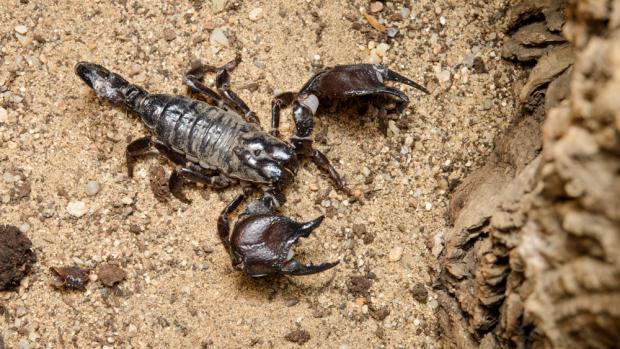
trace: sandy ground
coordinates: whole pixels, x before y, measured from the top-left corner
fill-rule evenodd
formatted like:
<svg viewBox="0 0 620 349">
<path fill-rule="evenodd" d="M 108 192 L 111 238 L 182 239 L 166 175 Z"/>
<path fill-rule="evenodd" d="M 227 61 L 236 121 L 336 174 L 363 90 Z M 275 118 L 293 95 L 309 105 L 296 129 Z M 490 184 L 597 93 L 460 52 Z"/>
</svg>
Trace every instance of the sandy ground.
<svg viewBox="0 0 620 349">
<path fill-rule="evenodd" d="M 432 291 L 436 253 L 441 252 L 441 237 L 447 229 L 445 214 L 449 189 L 480 163 L 513 113 L 512 66 L 499 60 L 501 0 L 477 4 L 459 0 L 388 2 L 374 17 L 400 30 L 393 40 L 371 28 L 359 11 L 370 3 L 358 1 L 246 1 L 228 4 L 228 9 L 214 15 L 211 2 L 99 1 L 0 1 L 0 223 L 16 225 L 32 239 L 39 261 L 17 291 L 0 293 L 0 334 L 8 348 L 67 347 L 151 348 L 176 347 L 234 348 L 251 347 L 297 347 L 288 334 L 300 328 L 310 335 L 305 347 L 346 348 L 437 348 L 440 340 L 434 315 L 438 304 Z M 317 118 L 315 132 L 324 136 L 319 144 L 352 188 L 366 193 L 363 203 L 353 203 L 335 190 L 310 162 L 304 166 L 290 190 L 283 214 L 305 220 L 325 213 L 328 217 L 312 237 L 303 241 L 295 250 L 305 261 L 343 260 L 337 268 L 315 276 L 253 280 L 234 270 L 215 233 L 216 216 L 239 188 L 218 192 L 193 185 L 185 190 L 194 203 L 186 205 L 176 200 L 157 202 L 149 184 L 150 167 L 162 165 L 168 173 L 173 166 L 157 155 L 139 162 L 134 180 L 125 175 L 124 152 L 128 141 L 146 134 L 138 119 L 101 101 L 73 74 L 73 65 L 81 59 L 100 63 L 154 92 L 186 94 L 181 77 L 193 60 L 222 64 L 240 52 L 244 61 L 233 74 L 233 86 L 258 114 L 264 127 L 270 124 L 270 102 L 274 91 L 299 89 L 319 66 L 368 62 L 370 42 L 390 44 L 382 62 L 430 88 L 430 97 L 401 85 L 412 101 L 400 120 L 391 123 L 386 137 L 371 112 L 365 117 L 326 115 Z M 93 276 L 85 292 L 62 292 L 51 288 L 49 267 L 75 265 L 92 268 L 106 262 L 118 263 L 127 273 L 127 279 L 114 289 L 106 288 Z M 210 42 L 211 30 L 226 27 L 229 47 Z M 88 212 L 78 219 L 67 212 L 69 202 L 84 202 Z M 290 110 L 283 112 L 283 134 L 292 134 Z M 96 195 L 88 196 L 85 189 L 90 180 L 102 187 Z M 248 14 L 258 7 L 263 12 L 253 21 Z M 399 16 L 403 5 L 411 10 L 406 19 Z"/>
</svg>

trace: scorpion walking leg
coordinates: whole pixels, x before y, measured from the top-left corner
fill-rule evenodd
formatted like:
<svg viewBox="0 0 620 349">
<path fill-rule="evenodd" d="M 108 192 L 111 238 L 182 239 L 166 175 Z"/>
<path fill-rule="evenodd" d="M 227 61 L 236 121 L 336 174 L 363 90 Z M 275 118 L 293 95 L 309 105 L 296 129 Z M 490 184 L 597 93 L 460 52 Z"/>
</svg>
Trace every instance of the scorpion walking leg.
<svg viewBox="0 0 620 349">
<path fill-rule="evenodd" d="M 126 152 L 126 159 L 128 176 L 132 178 L 135 164 L 138 157 L 144 154 L 153 146 L 162 154 L 167 158 L 176 164 L 181 165 L 185 165 L 187 161 L 184 156 L 176 152 L 164 143 L 158 140 L 153 141 L 149 135 L 132 141 L 127 147 Z"/>
<path fill-rule="evenodd" d="M 218 225 L 217 223 L 218 233 L 219 237 L 227 252 L 230 254 L 231 249 L 230 238 L 230 230 L 228 216 L 231 213 L 242 203 L 245 198 L 245 194 L 240 194 L 232 200 L 224 209 L 221 213 L 218 219 Z"/>
<path fill-rule="evenodd" d="M 169 188 L 171 192 L 176 198 L 185 203 L 190 203 L 191 201 L 183 194 L 182 189 L 184 179 L 199 183 L 202 183 L 209 186 L 217 188 L 225 188 L 236 183 L 236 181 L 228 177 L 211 173 L 205 173 L 205 170 L 195 165 L 190 165 L 187 167 L 182 168 L 179 170 L 174 170 L 170 177 L 169 184 Z"/>
<path fill-rule="evenodd" d="M 135 164 L 137 157 L 145 153 L 150 149 L 151 145 L 151 136 L 146 136 L 141 138 L 140 138 L 133 141 L 127 146 L 126 151 L 126 159 L 127 171 L 128 177 L 133 178 L 133 172 Z"/>
<path fill-rule="evenodd" d="M 199 65 L 191 69 L 185 76 L 185 82 L 190 88 L 194 92 L 203 94 L 215 101 L 220 108 L 225 104 L 230 107 L 241 111 L 246 121 L 258 124 L 260 123 L 254 112 L 250 110 L 246 103 L 235 93 L 230 88 L 230 72 L 241 62 L 241 56 L 237 55 L 235 59 L 221 67 L 216 67 L 209 65 Z M 206 86 L 201 82 L 206 72 L 216 72 L 216 86 L 221 96 L 211 89 Z"/>
<path fill-rule="evenodd" d="M 272 102 L 272 120 L 271 129 L 270 133 L 275 137 L 279 137 L 279 129 L 280 117 L 281 109 L 289 106 L 294 100 L 297 95 L 293 92 L 284 92 L 275 97 Z"/>
</svg>

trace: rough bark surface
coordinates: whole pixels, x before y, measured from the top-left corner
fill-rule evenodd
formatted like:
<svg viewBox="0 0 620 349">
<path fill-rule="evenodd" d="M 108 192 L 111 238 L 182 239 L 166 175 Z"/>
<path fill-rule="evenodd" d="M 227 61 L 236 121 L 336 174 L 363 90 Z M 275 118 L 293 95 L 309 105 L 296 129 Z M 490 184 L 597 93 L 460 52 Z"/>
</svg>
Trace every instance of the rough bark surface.
<svg viewBox="0 0 620 349">
<path fill-rule="evenodd" d="M 442 263 L 440 302 L 442 306 L 440 315 L 445 347 L 474 348 L 614 348 L 620 343 L 620 0 L 521 2 L 514 6 L 507 17 L 509 28 L 514 34 L 504 53 L 504 57 L 519 59 L 520 54 L 510 54 L 519 40 L 553 45 L 536 56 L 537 64 L 520 94 L 526 113 L 516 118 L 514 127 L 496 141 L 495 153 L 484 167 L 471 175 L 453 195 L 449 216 L 455 225 L 447 236 Z M 556 38 L 565 17 L 567 21 L 562 30 L 570 45 Z M 541 130 L 540 112 L 547 115 Z M 540 36 L 531 33 L 537 28 L 544 31 Z"/>
</svg>

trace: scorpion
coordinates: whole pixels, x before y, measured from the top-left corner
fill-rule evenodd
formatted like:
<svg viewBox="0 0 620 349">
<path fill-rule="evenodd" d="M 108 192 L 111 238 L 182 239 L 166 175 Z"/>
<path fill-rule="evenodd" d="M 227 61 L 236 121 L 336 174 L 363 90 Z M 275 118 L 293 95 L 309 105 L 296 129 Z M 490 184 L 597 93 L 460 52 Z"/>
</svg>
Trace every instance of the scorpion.
<svg viewBox="0 0 620 349">
<path fill-rule="evenodd" d="M 310 137 L 313 127 L 313 118 L 320 104 L 332 99 L 385 94 L 395 96 L 398 102 L 397 110 L 401 112 L 410 100 L 402 91 L 384 85 L 384 80 L 402 82 L 428 93 L 424 87 L 383 66 L 365 64 L 338 66 L 323 71 L 312 77 L 298 93 L 286 92 L 275 97 L 272 103 L 272 128 L 270 132 L 263 131 L 255 114 L 240 97 L 230 89 L 230 73 L 242 60 L 238 57 L 221 67 L 199 64 L 185 73 L 184 82 L 191 92 L 206 97 L 206 102 L 179 95 L 152 94 L 96 63 L 77 62 L 74 71 L 100 98 L 137 114 L 151 134 L 130 142 L 126 149 L 127 175 L 132 178 L 136 159 L 154 147 L 167 158 L 182 168 L 173 170 L 168 181 L 170 193 L 185 204 L 191 202 L 181 191 L 185 179 L 222 189 L 242 181 L 246 185 L 260 186 L 264 194 L 259 200 L 248 205 L 235 224 L 231 236 L 228 217 L 247 197 L 247 190 L 229 203 L 218 218 L 218 234 L 231 259 L 234 268 L 254 277 L 276 274 L 307 275 L 324 271 L 336 266 L 338 262 L 305 265 L 294 259 L 290 248 L 302 237 L 306 237 L 321 224 L 323 217 L 304 223 L 299 223 L 275 212 L 286 200 L 283 194 L 283 186 L 293 180 L 299 165 L 298 157 L 310 157 L 321 171 L 328 175 L 337 189 L 350 193 L 337 171 L 323 153 L 313 147 Z M 278 133 L 280 110 L 292 104 L 296 133 L 288 142 L 281 140 Z M 216 72 L 216 92 L 201 82 L 207 72 Z"/>
</svg>

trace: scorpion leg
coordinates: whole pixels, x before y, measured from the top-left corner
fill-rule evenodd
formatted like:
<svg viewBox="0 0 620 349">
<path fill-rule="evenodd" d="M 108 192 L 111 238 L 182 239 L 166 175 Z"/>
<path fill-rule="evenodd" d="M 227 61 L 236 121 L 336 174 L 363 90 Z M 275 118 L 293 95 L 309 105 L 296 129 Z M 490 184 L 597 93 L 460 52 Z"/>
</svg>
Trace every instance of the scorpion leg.
<svg viewBox="0 0 620 349">
<path fill-rule="evenodd" d="M 278 95 L 273 99 L 272 104 L 272 120 L 271 129 L 270 133 L 275 137 L 279 137 L 279 131 L 280 115 L 281 109 L 289 106 L 294 100 L 297 95 L 293 92 L 285 92 Z"/>
<path fill-rule="evenodd" d="M 145 136 L 133 141 L 127 146 L 126 153 L 127 172 L 129 177 L 133 178 L 134 167 L 138 156 L 145 154 L 153 145 L 162 154 L 171 161 L 179 165 L 185 165 L 187 161 L 184 156 L 176 152 L 164 143 L 158 140 L 152 141 L 151 136 Z"/>
<path fill-rule="evenodd" d="M 220 189 L 225 188 L 236 183 L 236 180 L 230 178 L 220 174 L 221 175 L 210 173 L 205 173 L 205 170 L 195 165 L 190 164 L 188 167 L 184 167 L 179 170 L 174 170 L 170 177 L 169 184 L 169 188 L 171 192 L 176 198 L 185 203 L 190 203 L 191 201 L 183 194 L 182 189 L 184 179 L 199 183 L 202 183 L 211 187 Z"/>
<path fill-rule="evenodd" d="M 230 230 L 228 216 L 231 213 L 240 205 L 245 198 L 245 194 L 240 194 L 232 200 L 223 210 L 218 218 L 217 228 L 220 239 L 226 250 L 229 254 L 231 253 L 230 234 Z"/>
<path fill-rule="evenodd" d="M 133 178 L 133 172 L 135 164 L 137 157 L 144 154 L 150 149 L 151 145 L 151 136 L 146 136 L 137 139 L 133 141 L 127 146 L 126 151 L 126 161 L 127 171 L 128 177 Z"/>
<path fill-rule="evenodd" d="M 259 121 L 254 112 L 250 110 L 246 103 L 235 93 L 230 88 L 230 72 L 241 62 L 241 56 L 237 55 L 235 59 L 221 67 L 216 67 L 209 65 L 205 65 L 201 64 L 193 68 L 185 74 L 185 84 L 194 92 L 205 95 L 216 102 L 218 107 L 222 107 L 225 104 L 230 107 L 241 111 L 247 121 L 252 123 L 259 124 Z M 201 82 L 206 72 L 216 72 L 216 87 L 221 96 Z"/>
</svg>

